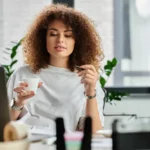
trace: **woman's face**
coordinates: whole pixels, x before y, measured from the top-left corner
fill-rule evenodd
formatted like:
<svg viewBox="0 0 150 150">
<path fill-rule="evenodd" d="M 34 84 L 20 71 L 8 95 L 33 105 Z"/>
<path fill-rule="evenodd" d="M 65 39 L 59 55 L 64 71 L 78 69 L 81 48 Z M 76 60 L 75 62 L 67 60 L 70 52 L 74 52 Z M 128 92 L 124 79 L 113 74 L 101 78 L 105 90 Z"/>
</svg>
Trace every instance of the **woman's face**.
<svg viewBox="0 0 150 150">
<path fill-rule="evenodd" d="M 69 56 L 73 51 L 74 50 L 75 40 L 73 34 L 72 28 L 70 27 L 66 27 L 66 25 L 61 21 L 56 20 L 52 22 L 48 27 L 46 38 L 46 42 L 47 50 L 50 55 L 50 56 L 52 59 L 59 58 L 66 58 L 67 61 L 69 57 Z"/>
</svg>

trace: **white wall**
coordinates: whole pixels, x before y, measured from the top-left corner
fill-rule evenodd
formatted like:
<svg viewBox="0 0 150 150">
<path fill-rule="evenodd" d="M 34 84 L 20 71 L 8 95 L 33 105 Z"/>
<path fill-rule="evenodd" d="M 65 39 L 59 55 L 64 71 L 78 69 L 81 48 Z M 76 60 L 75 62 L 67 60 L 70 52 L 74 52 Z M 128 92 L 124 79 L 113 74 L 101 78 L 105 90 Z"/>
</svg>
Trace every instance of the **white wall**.
<svg viewBox="0 0 150 150">
<path fill-rule="evenodd" d="M 14 1 L 6 0 L 1 0 L 1 4 L 0 2 L 2 9 L 2 14 L 0 17 L 1 22 L 0 23 L 0 27 L 2 26 L 0 34 L 0 40 L 2 40 L 0 46 L 0 63 L 3 64 L 7 64 L 9 63 L 9 59 L 4 59 L 4 57 L 9 58 L 4 52 L 6 47 L 11 47 L 14 45 L 10 42 L 13 41 L 18 42 L 24 36 L 28 26 L 30 24 L 37 12 L 39 12 L 45 5 L 53 3 L 52 2 L 52 0 L 24 0 L 26 1 L 18 0 L 12 0 Z M 19 62 L 18 67 L 20 64 L 21 66 L 23 62 L 21 61 L 23 60 L 20 53 L 21 53 L 21 51 L 20 49 L 17 57 L 19 60 Z"/>
</svg>

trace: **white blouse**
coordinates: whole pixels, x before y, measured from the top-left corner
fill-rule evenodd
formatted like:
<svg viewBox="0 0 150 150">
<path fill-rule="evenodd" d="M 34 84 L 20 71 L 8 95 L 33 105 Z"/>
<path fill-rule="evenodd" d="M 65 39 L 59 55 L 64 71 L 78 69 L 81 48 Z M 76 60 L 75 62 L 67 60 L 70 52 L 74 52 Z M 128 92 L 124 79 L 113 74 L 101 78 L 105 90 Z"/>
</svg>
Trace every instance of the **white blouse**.
<svg viewBox="0 0 150 150">
<path fill-rule="evenodd" d="M 41 69 L 40 73 L 35 74 L 32 72 L 28 65 L 21 67 L 14 72 L 7 83 L 8 93 L 9 100 L 12 100 L 12 98 L 16 97 L 16 93 L 12 91 L 14 87 L 16 87 L 19 82 L 23 79 L 33 77 L 38 77 L 43 83 L 43 84 L 38 90 L 35 96 L 29 99 L 23 110 L 21 114 L 21 120 L 25 123 L 31 125 L 48 126 L 46 125 L 50 126 L 53 131 L 55 130 L 55 121 L 54 121 L 56 117 L 63 117 L 66 131 L 69 132 L 74 131 L 76 128 L 80 117 L 86 116 L 85 115 L 85 113 L 86 99 L 84 95 L 84 85 L 80 83 L 81 77 L 78 76 L 76 72 L 72 72 L 69 70 L 64 68 L 60 68 L 51 66 L 45 69 Z M 103 105 L 104 92 L 103 91 L 100 85 L 99 81 L 98 81 L 96 86 L 97 94 L 96 98 L 98 103 L 98 108 L 101 122 L 104 127 Z"/>
</svg>

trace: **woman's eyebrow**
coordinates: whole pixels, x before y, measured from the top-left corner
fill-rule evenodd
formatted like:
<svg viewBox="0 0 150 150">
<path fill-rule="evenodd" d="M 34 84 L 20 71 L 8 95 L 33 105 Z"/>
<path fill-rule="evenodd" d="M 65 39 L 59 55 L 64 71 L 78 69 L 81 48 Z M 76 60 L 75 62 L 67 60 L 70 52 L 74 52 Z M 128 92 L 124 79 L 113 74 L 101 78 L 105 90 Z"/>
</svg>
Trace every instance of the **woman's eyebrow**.
<svg viewBox="0 0 150 150">
<path fill-rule="evenodd" d="M 72 32 L 72 29 L 68 29 L 63 32 Z"/>
<path fill-rule="evenodd" d="M 51 30 L 58 31 L 58 30 L 54 28 L 50 28 L 47 30 Z"/>
<path fill-rule="evenodd" d="M 72 29 L 68 29 L 63 32 L 72 32 Z M 51 30 L 58 31 L 58 30 L 54 28 L 50 28 L 47 30 Z"/>
</svg>

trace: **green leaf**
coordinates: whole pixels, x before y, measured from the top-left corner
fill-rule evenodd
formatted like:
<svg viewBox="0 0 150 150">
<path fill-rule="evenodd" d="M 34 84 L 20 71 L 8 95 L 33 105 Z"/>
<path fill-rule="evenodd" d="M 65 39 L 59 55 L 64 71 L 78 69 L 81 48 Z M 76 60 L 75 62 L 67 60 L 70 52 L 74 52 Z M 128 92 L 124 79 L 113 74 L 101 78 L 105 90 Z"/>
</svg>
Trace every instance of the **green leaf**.
<svg viewBox="0 0 150 150">
<path fill-rule="evenodd" d="M 104 85 L 105 87 L 106 80 L 102 77 L 100 77 L 100 83 L 103 89 Z"/>
<path fill-rule="evenodd" d="M 113 58 L 112 63 L 112 64 L 114 68 L 117 64 L 117 59 L 115 58 Z"/>
<path fill-rule="evenodd" d="M 10 64 L 10 68 L 13 68 L 11 67 L 19 61 L 17 60 L 16 60 L 12 61 L 12 63 Z"/>
<path fill-rule="evenodd" d="M 129 95 L 128 93 L 122 92 L 120 92 L 116 91 L 118 92 L 111 91 L 113 92 L 109 92 L 106 96 L 105 94 L 105 97 L 107 96 L 108 97 L 104 99 L 107 99 L 107 102 L 111 103 L 113 100 L 120 101 L 121 101 L 122 97 Z"/>
<path fill-rule="evenodd" d="M 109 59 L 107 62 L 107 65 L 112 66 L 112 63 Z"/>
<path fill-rule="evenodd" d="M 18 47 L 21 45 L 22 39 L 12 48 L 11 59 L 12 59 L 16 56 Z"/>
<path fill-rule="evenodd" d="M 129 96 L 129 93 L 125 92 L 119 92 L 119 90 L 117 94 L 122 97 L 125 96 Z"/>
<path fill-rule="evenodd" d="M 104 68 L 106 70 L 112 70 L 112 66 L 110 65 L 105 65 Z"/>
<path fill-rule="evenodd" d="M 117 97 L 115 97 L 114 100 L 121 101 L 121 98 Z"/>
<path fill-rule="evenodd" d="M 8 77 L 9 78 L 12 74 L 14 71 L 10 71 L 12 72 L 6 73 L 6 74 Z"/>
<path fill-rule="evenodd" d="M 17 44 L 16 47 L 15 45 L 12 49 L 11 58 L 12 59 L 16 56 L 17 52 L 16 53 L 18 46 Z"/>
<path fill-rule="evenodd" d="M 113 99 L 112 95 L 109 95 L 109 100 L 112 101 Z"/>
<path fill-rule="evenodd" d="M 107 69 L 108 70 L 112 70 L 113 66 L 112 62 L 109 60 L 108 60 L 106 65 L 104 67 L 105 71 Z"/>
<path fill-rule="evenodd" d="M 110 76 L 111 72 L 112 71 L 107 71 L 106 74 L 108 76 Z"/>
<path fill-rule="evenodd" d="M 114 57 L 112 61 L 108 60 L 106 65 L 104 67 L 105 71 L 107 68 L 109 70 L 113 70 L 113 69 L 117 64 L 117 59 L 115 58 Z"/>
</svg>

